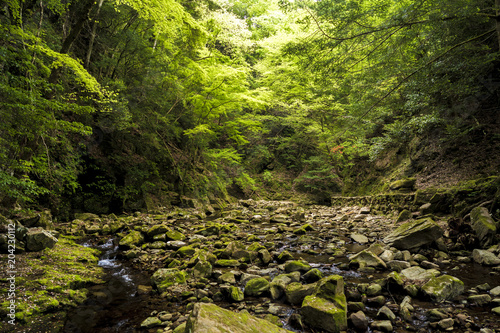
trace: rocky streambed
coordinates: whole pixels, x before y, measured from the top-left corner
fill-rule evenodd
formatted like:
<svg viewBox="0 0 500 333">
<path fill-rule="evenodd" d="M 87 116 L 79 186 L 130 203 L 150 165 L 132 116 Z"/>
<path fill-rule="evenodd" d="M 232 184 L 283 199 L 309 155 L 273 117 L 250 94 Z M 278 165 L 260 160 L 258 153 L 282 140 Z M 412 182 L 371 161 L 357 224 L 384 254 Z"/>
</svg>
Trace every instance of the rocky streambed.
<svg viewBox="0 0 500 333">
<path fill-rule="evenodd" d="M 279 332 L 287 330 L 298 332 L 376 331 L 387 332 L 481 331 L 490 332 L 500 331 L 500 252 L 497 233 L 477 232 L 478 246 L 474 249 L 467 249 L 457 243 L 447 219 L 410 214 L 408 220 L 395 223 L 395 218 L 375 214 L 369 207 L 352 207 L 298 206 L 291 202 L 275 202 L 246 200 L 222 211 L 201 212 L 194 209 L 177 209 L 165 214 L 139 214 L 123 217 L 82 214 L 76 220 L 58 227 L 60 234 L 78 236 L 82 247 L 102 252 L 99 261 L 86 260 L 89 267 L 102 267 L 102 282 L 89 280 L 78 287 L 88 297 L 66 311 L 64 325 L 58 329 L 63 332 L 221 332 L 227 330 L 234 332 Z"/>
</svg>

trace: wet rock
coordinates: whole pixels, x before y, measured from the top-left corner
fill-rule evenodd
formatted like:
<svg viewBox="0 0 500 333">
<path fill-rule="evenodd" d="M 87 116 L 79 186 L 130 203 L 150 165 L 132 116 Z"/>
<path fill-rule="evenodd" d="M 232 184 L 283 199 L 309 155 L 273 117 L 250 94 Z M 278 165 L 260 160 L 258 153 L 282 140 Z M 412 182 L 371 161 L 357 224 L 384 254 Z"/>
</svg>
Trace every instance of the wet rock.
<svg viewBox="0 0 500 333">
<path fill-rule="evenodd" d="M 208 332 L 213 333 L 234 332 L 243 333 L 261 332 L 272 333 L 284 333 L 289 331 L 279 327 L 266 320 L 255 317 L 243 312 L 237 313 L 221 308 L 214 304 L 196 303 L 190 316 L 186 324 L 186 332 L 195 333 L 204 333 Z"/>
<path fill-rule="evenodd" d="M 384 332 L 391 332 L 393 331 L 393 327 L 391 321 L 387 320 L 383 320 L 379 321 L 373 321 L 370 326 L 371 326 L 372 330 L 376 330 Z"/>
<path fill-rule="evenodd" d="M 244 294 L 248 296 L 259 296 L 263 294 L 268 292 L 270 288 L 270 284 L 269 281 L 264 278 L 260 277 L 258 278 L 252 279 L 247 282 L 245 286 Z"/>
<path fill-rule="evenodd" d="M 363 311 L 358 311 L 354 313 L 352 313 L 349 317 L 350 321 L 352 325 L 356 331 L 365 332 L 368 328 L 368 319 L 364 313 Z"/>
<path fill-rule="evenodd" d="M 188 244 L 182 241 L 169 241 L 166 243 L 168 248 L 172 249 L 177 250 L 187 245 Z"/>
<path fill-rule="evenodd" d="M 350 258 L 350 262 L 349 265 L 353 266 L 357 266 L 361 268 L 368 267 L 373 267 L 382 269 L 386 269 L 387 267 L 386 263 L 381 259 L 377 256 L 371 252 L 367 250 L 364 250 L 354 255 Z"/>
<path fill-rule="evenodd" d="M 51 233 L 41 228 L 29 228 L 26 234 L 26 249 L 33 252 L 40 251 L 46 248 L 52 248 L 57 243 L 58 239 L 54 237 Z"/>
<path fill-rule="evenodd" d="M 487 208 L 483 207 L 476 207 L 470 213 L 472 229 L 473 229 L 479 240 L 482 248 L 486 248 L 493 244 L 494 244 L 498 226 L 492 218 Z"/>
<path fill-rule="evenodd" d="M 134 247 L 137 247 L 144 243 L 144 238 L 141 232 L 134 230 L 133 230 L 119 241 L 119 246 L 122 248 L 126 249 L 130 249 Z"/>
<path fill-rule="evenodd" d="M 415 249 L 433 242 L 440 238 L 444 232 L 441 227 L 430 218 L 425 218 L 414 221 L 411 221 L 403 224 L 386 237 L 383 239 L 384 243 L 400 249 Z"/>
<path fill-rule="evenodd" d="M 186 284 L 187 273 L 179 270 L 175 268 L 163 268 L 156 271 L 151 278 L 152 285 L 161 293 L 162 293 L 175 284 Z"/>
<path fill-rule="evenodd" d="M 495 314 L 500 316 L 500 307 L 496 307 L 492 309 L 492 312 Z"/>
<path fill-rule="evenodd" d="M 421 289 L 424 295 L 434 301 L 439 302 L 448 300 L 452 300 L 456 297 L 464 292 L 464 283 L 460 280 L 456 278 L 449 275 L 442 275 L 442 276 L 431 278 L 427 283 L 423 285 Z"/>
<path fill-rule="evenodd" d="M 309 284 L 303 285 L 298 282 L 293 282 L 286 285 L 285 292 L 286 300 L 293 305 L 299 304 L 303 301 L 305 297 L 313 294 L 316 288 L 316 284 Z"/>
<path fill-rule="evenodd" d="M 499 258 L 492 253 L 486 250 L 476 249 L 474 249 L 472 253 L 473 259 L 476 262 L 482 265 L 489 266 L 491 266 L 500 265 L 500 258 Z"/>
<path fill-rule="evenodd" d="M 363 302 L 348 302 L 347 307 L 348 305 L 348 312 L 351 313 L 359 311 L 364 311 L 366 307 L 365 306 Z"/>
</svg>

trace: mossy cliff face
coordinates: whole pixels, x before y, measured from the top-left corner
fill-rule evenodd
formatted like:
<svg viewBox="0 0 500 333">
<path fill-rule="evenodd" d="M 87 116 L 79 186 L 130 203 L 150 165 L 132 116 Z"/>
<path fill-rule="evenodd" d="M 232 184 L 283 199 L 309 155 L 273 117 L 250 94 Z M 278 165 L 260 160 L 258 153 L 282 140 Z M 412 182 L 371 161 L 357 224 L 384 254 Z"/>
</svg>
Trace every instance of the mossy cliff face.
<svg viewBox="0 0 500 333">
<path fill-rule="evenodd" d="M 86 287 L 105 282 L 100 279 L 103 275 L 102 268 L 97 266 L 99 251 L 79 245 L 61 236 L 53 248 L 47 248 L 40 252 L 25 253 L 16 255 L 16 267 L 17 271 L 16 280 L 16 325 L 11 325 L 5 322 L 0 322 L 0 332 L 18 332 L 23 329 L 35 332 L 62 332 L 62 327 L 66 311 L 70 308 L 82 303 L 86 298 L 88 292 Z M 1 304 L 0 311 L 3 318 L 8 312 L 9 301 L 5 301 Z M 4 277 L 1 281 L 1 293 L 6 293 L 8 282 Z M 7 260 L 3 256 L 2 261 Z"/>
</svg>

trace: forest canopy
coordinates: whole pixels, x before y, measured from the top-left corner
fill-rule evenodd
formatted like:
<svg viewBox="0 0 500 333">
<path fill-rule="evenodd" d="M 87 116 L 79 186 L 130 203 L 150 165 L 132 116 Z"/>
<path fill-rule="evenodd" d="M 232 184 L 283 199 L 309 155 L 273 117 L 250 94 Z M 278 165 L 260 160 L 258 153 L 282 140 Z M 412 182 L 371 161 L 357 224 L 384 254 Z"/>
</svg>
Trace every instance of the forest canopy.
<svg viewBox="0 0 500 333">
<path fill-rule="evenodd" d="M 491 133 L 487 126 L 498 113 L 498 63 L 500 32 L 500 0 L 457 0 L 447 1 L 425 0 L 293 0 L 129 0 L 33 1 L 3 0 L 0 9 L 0 202 L 6 208 L 47 206 L 63 217 L 78 209 L 100 213 L 146 209 L 180 201 L 184 195 L 214 201 L 232 196 L 281 198 L 292 193 L 310 193 L 326 199 L 332 193 L 365 194 L 374 189 L 381 174 L 397 171 L 395 176 L 410 176 L 423 170 L 426 145 L 475 145 L 474 133 L 483 133 L 497 143 L 499 133 Z M 397 167 L 406 158 L 406 168 Z"/>
</svg>

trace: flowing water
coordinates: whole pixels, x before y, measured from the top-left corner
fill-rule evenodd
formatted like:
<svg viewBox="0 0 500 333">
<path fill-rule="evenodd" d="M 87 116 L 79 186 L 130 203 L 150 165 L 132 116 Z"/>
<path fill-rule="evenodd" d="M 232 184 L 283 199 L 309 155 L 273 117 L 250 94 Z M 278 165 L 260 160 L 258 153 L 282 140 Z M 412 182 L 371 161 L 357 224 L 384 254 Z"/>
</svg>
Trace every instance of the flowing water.
<svg viewBox="0 0 500 333">
<path fill-rule="evenodd" d="M 140 292 L 140 286 L 150 286 L 150 274 L 131 268 L 130 263 L 125 260 L 119 259 L 119 250 L 115 240 L 111 238 L 100 244 L 95 244 L 89 241 L 83 245 L 99 248 L 103 252 L 98 264 L 106 270 L 105 284 L 88 288 L 90 296 L 86 302 L 69 313 L 65 328 L 66 332 L 84 333 L 115 332 L 126 333 L 138 331 L 141 322 L 151 315 L 152 311 L 166 311 L 170 313 L 182 312 L 185 306 L 168 302 L 161 298 L 154 292 Z M 305 259 L 314 268 L 318 268 L 325 275 L 337 274 L 343 276 L 347 289 L 355 289 L 359 283 L 372 283 L 376 280 L 386 276 L 388 272 L 362 273 L 347 268 L 348 259 L 347 255 L 359 252 L 368 246 L 346 241 L 346 255 L 337 257 L 333 262 L 329 255 L 313 254 L 307 251 L 311 249 L 298 246 L 292 239 L 282 244 L 281 250 L 288 250 L 297 258 Z M 459 278 L 465 283 L 466 291 L 480 284 L 488 283 L 493 287 L 500 284 L 498 275 L 491 275 L 489 269 L 474 263 L 460 264 L 459 270 L 453 269 L 456 265 L 444 265 L 440 268 L 444 274 L 448 273 Z M 412 330 L 419 329 L 423 332 L 433 332 L 427 326 L 426 310 L 441 306 L 429 302 L 425 302 L 415 299 L 411 301 L 415 309 L 413 325 Z M 457 308 L 462 308 L 478 322 L 489 322 L 493 321 L 490 308 L 467 306 L 463 296 L 461 301 L 442 305 Z M 287 324 L 287 319 L 293 314 L 299 312 L 299 307 L 277 302 L 272 302 L 281 308 L 280 312 L 285 314 L 284 319 L 285 328 L 298 332 L 310 332 L 307 330 L 295 330 Z M 262 300 L 245 298 L 246 307 L 258 306 Z M 365 312 L 369 317 L 374 318 L 378 309 L 367 307 Z M 402 295 L 395 295 L 391 301 L 397 304 L 401 303 Z M 398 328 L 394 332 L 410 332 L 409 330 Z"/>
</svg>

